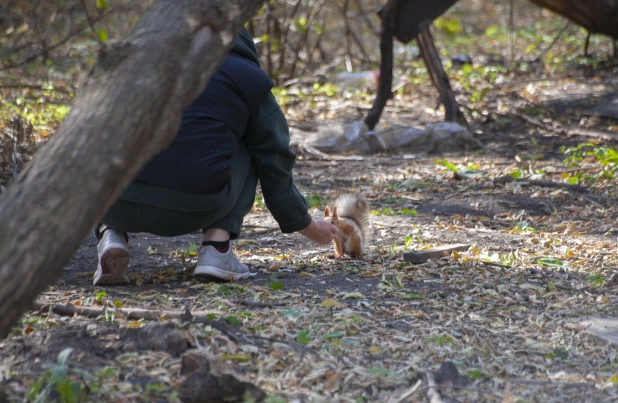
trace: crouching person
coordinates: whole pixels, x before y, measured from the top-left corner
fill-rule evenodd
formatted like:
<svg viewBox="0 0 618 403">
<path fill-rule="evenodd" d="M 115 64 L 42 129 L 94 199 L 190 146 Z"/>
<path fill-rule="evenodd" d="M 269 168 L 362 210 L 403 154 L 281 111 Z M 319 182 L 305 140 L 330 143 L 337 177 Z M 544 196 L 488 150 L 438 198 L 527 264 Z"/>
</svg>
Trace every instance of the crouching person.
<svg viewBox="0 0 618 403">
<path fill-rule="evenodd" d="M 180 129 L 172 143 L 148 163 L 109 210 L 95 230 L 98 240 L 98 267 L 94 277 L 94 285 L 127 284 L 129 280 L 126 270 L 130 259 L 127 233 L 144 232 L 166 237 L 185 235 L 201 230 L 204 236 L 194 276 L 236 281 L 249 276 L 249 268 L 237 259 L 230 246 L 230 240 L 239 237 L 244 217 L 252 208 L 259 179 L 266 205 L 283 233 L 299 232 L 316 243 L 329 244 L 338 231 L 331 223 L 310 217 L 306 201 L 294 185 L 292 172 L 296 158 L 289 148 L 289 133 L 286 119 L 271 92 L 272 82 L 261 68 L 254 42 L 245 29 L 236 39 L 233 49 L 219 69 L 212 77 L 203 93 L 184 111 Z"/>
</svg>

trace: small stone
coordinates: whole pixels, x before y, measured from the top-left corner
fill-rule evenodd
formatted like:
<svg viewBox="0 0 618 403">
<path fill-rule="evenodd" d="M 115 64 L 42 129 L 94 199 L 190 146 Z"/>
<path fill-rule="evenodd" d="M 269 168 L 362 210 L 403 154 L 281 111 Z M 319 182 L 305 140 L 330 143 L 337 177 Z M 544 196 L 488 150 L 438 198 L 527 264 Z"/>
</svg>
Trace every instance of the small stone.
<svg viewBox="0 0 618 403">
<path fill-rule="evenodd" d="M 602 317 L 598 316 L 596 317 L 589 317 L 576 320 L 576 322 L 588 337 L 601 345 L 611 345 L 618 346 L 618 318 L 612 317 Z"/>
</svg>

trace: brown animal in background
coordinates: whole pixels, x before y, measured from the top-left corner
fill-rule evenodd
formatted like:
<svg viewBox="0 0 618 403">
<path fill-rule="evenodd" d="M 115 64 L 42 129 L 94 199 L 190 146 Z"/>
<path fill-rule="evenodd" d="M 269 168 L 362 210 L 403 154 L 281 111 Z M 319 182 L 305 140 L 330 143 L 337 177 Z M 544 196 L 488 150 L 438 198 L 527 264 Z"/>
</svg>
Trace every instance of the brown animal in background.
<svg viewBox="0 0 618 403">
<path fill-rule="evenodd" d="M 337 197 L 332 206 L 332 216 L 330 207 L 326 207 L 324 213 L 325 219 L 330 222 L 338 228 L 339 232 L 334 241 L 336 256 L 341 257 L 347 255 L 357 258 L 362 258 L 367 250 L 365 246 L 367 239 L 370 225 L 369 218 L 369 205 L 359 193 L 345 193 Z"/>
</svg>

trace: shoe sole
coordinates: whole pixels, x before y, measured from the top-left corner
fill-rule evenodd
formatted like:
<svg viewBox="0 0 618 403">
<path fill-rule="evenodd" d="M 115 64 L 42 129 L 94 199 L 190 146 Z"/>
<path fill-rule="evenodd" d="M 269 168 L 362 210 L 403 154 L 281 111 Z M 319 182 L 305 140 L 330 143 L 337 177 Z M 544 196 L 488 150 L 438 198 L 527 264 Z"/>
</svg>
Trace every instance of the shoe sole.
<svg viewBox="0 0 618 403">
<path fill-rule="evenodd" d="M 199 278 L 213 278 L 230 281 L 237 281 L 249 277 L 250 273 L 234 273 L 212 266 L 197 266 L 194 271 L 194 277 Z"/>
<path fill-rule="evenodd" d="M 130 283 L 126 270 L 129 263 L 130 257 L 129 252 L 123 248 L 111 248 L 104 252 L 100 259 L 100 263 L 94 278 L 93 285 L 121 285 Z"/>
</svg>

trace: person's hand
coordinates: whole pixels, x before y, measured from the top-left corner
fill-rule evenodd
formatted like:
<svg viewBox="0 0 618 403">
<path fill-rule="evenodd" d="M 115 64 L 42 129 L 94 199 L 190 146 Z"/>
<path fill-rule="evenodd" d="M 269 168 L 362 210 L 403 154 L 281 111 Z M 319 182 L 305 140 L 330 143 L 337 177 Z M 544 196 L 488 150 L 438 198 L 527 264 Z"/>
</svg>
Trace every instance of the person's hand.
<svg viewBox="0 0 618 403">
<path fill-rule="evenodd" d="M 314 218 L 309 226 L 299 232 L 304 236 L 310 240 L 316 243 L 323 244 L 328 244 L 334 239 L 338 232 L 338 228 L 329 222 L 322 219 L 316 219 Z"/>
</svg>

